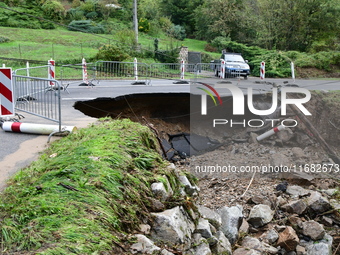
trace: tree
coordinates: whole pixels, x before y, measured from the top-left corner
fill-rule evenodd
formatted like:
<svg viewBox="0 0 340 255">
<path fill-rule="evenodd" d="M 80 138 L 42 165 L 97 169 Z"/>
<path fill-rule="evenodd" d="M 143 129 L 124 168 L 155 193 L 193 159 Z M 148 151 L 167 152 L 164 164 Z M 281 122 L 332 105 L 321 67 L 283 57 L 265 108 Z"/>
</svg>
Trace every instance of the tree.
<svg viewBox="0 0 340 255">
<path fill-rule="evenodd" d="M 193 34 L 195 30 L 195 9 L 199 7 L 199 6 L 203 4 L 204 0 L 162 0 L 161 5 L 163 16 L 170 17 L 171 20 L 175 25 L 179 25 L 183 26 L 188 34 Z"/>
</svg>

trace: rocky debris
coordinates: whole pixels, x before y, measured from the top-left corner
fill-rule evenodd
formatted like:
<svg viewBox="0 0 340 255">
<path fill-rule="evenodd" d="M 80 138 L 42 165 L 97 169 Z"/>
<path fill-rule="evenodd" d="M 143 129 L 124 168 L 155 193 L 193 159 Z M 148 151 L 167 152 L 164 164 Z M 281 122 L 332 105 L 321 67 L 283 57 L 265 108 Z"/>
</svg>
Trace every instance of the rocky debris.
<svg viewBox="0 0 340 255">
<path fill-rule="evenodd" d="M 200 234 L 196 233 L 195 235 L 194 233 L 193 239 L 194 247 L 190 249 L 188 253 L 186 254 L 198 255 L 202 254 L 203 255 L 212 255 L 209 244 L 208 244 L 206 239 L 201 236 Z"/>
<path fill-rule="evenodd" d="M 174 255 L 174 253 L 167 251 L 169 250 L 163 249 L 160 254 L 161 255 Z"/>
<path fill-rule="evenodd" d="M 281 166 L 285 166 L 290 165 L 290 161 L 288 157 L 283 154 L 277 153 L 273 154 L 272 154 L 270 158 L 270 165 L 272 166 L 276 166 L 280 167 Z"/>
<path fill-rule="evenodd" d="M 232 253 L 232 249 L 231 245 L 229 241 L 225 236 L 222 231 L 217 231 L 216 235 L 215 235 L 217 240 L 216 244 L 212 247 L 212 252 L 213 250 L 214 254 L 222 254 L 231 255 Z"/>
<path fill-rule="evenodd" d="M 200 205 L 198 205 L 198 211 L 202 218 L 206 219 L 216 228 L 220 228 L 221 224 L 222 224 L 222 220 L 220 215 L 215 211 L 207 207 Z"/>
<path fill-rule="evenodd" d="M 288 226 L 287 226 L 285 230 L 283 232 L 279 233 L 279 238 L 277 242 L 277 245 L 283 248 L 287 251 L 294 251 L 299 243 L 299 239 L 295 231 L 292 227 Z"/>
<path fill-rule="evenodd" d="M 190 196 L 197 196 L 199 191 L 199 189 L 196 185 L 192 185 L 186 176 L 179 173 L 177 175 L 178 179 L 183 186 L 184 187 L 183 191 Z"/>
<path fill-rule="evenodd" d="M 233 255 L 262 255 L 262 253 L 256 250 L 247 248 L 237 248 L 233 253 Z"/>
<path fill-rule="evenodd" d="M 296 160 L 305 159 L 306 157 L 306 156 L 303 150 L 301 149 L 303 148 L 297 147 L 293 147 L 291 150 L 293 159 Z"/>
<path fill-rule="evenodd" d="M 131 252 L 134 254 L 140 253 L 145 254 L 153 254 L 153 252 L 161 250 L 161 249 L 154 244 L 155 243 L 145 236 L 140 234 L 136 234 L 135 237 L 137 238 L 137 242 L 133 244 L 130 248 Z"/>
<path fill-rule="evenodd" d="M 218 211 L 221 216 L 222 222 L 221 226 L 221 230 L 228 239 L 232 245 L 235 243 L 238 237 L 238 231 L 242 223 L 243 217 L 243 209 L 241 206 L 225 207 L 227 206 L 223 207 Z"/>
<path fill-rule="evenodd" d="M 287 212 L 301 215 L 302 214 L 306 211 L 307 207 L 307 204 L 302 200 L 295 200 L 297 201 L 292 201 L 287 204 L 281 207 L 287 211 Z"/>
<path fill-rule="evenodd" d="M 333 221 L 330 217 L 324 216 L 322 216 L 321 221 L 322 224 L 327 227 L 332 227 L 333 223 Z"/>
<path fill-rule="evenodd" d="M 314 191 L 313 191 L 307 201 L 307 203 L 310 209 L 311 209 L 316 213 L 322 213 L 328 211 L 331 207 L 331 206 L 327 198 L 323 197 L 320 192 Z"/>
<path fill-rule="evenodd" d="M 257 185 L 256 191 L 249 190 L 245 197 L 234 201 L 235 205 L 223 205 L 215 208 L 211 206 L 196 204 L 200 201 L 199 189 L 190 183 L 189 179 L 182 174 L 178 174 L 184 192 L 183 196 L 190 206 L 182 205 L 165 210 L 164 205 L 168 205 L 172 198 L 169 192 L 163 203 L 157 199 L 164 199 L 164 190 L 168 191 L 170 187 L 160 185 L 163 181 L 151 186 L 156 190 L 162 190 L 161 193 L 153 192 L 155 197 L 149 199 L 150 204 L 159 203 L 163 205 L 163 211 L 151 213 L 152 219 L 145 224 L 140 224 L 136 243 L 131 244 L 130 252 L 134 254 L 151 254 L 172 255 L 176 254 L 191 255 L 249 255 L 268 254 L 297 255 L 332 254 L 333 237 L 329 234 L 337 235 L 337 231 L 330 232 L 328 227 L 340 229 L 340 221 L 338 216 L 332 214 L 332 207 L 339 209 L 340 205 L 335 199 L 328 201 L 327 197 L 331 197 L 334 193 L 333 191 L 325 192 L 332 185 L 324 185 L 327 189 L 322 190 L 322 193 L 316 190 L 317 185 L 311 185 L 304 187 L 293 185 L 285 181 L 278 183 L 284 185 L 284 189 L 277 189 L 278 184 L 270 180 L 254 180 L 253 184 Z M 241 180 L 224 178 L 224 179 L 212 179 L 207 183 L 214 192 L 215 197 L 223 197 L 221 204 L 231 201 L 228 193 L 239 198 L 244 191 L 237 192 Z M 185 187 L 189 187 L 194 192 L 189 192 Z M 264 182 L 267 189 L 262 189 Z"/>
<path fill-rule="evenodd" d="M 139 230 L 142 234 L 147 235 L 149 235 L 150 234 L 151 226 L 147 224 L 140 224 L 139 226 Z"/>
<path fill-rule="evenodd" d="M 151 190 L 153 193 L 154 197 L 161 200 L 161 201 L 165 201 L 171 194 L 168 193 L 163 183 L 161 182 L 151 183 Z"/>
<path fill-rule="evenodd" d="M 322 225 L 317 222 L 313 220 L 305 222 L 302 223 L 302 231 L 305 236 L 309 236 L 311 239 L 316 241 L 321 239 L 324 237 L 325 233 L 325 231 Z"/>
<path fill-rule="evenodd" d="M 190 220 L 188 215 L 183 207 L 178 206 L 159 213 L 151 213 L 155 217 L 151 232 L 151 236 L 153 240 L 161 241 L 170 245 L 174 246 L 183 244 L 190 243 L 191 236 L 194 231 L 195 227 L 194 223 Z"/>
<path fill-rule="evenodd" d="M 279 235 L 276 230 L 272 228 L 272 229 L 269 230 L 263 233 L 259 238 L 259 239 L 264 241 L 265 242 L 269 244 L 273 244 L 274 243 L 278 240 L 279 236 Z"/>
<path fill-rule="evenodd" d="M 300 242 L 300 245 L 305 248 L 306 252 L 307 255 L 311 255 L 309 254 L 316 255 L 332 255 L 332 249 L 333 239 L 331 235 L 325 234 L 323 238 L 324 239 L 319 240 L 316 242 L 312 240 L 308 241 L 304 241 Z"/>
<path fill-rule="evenodd" d="M 280 132 L 277 133 L 277 137 L 283 142 L 281 143 L 285 143 L 292 139 L 294 136 L 294 135 L 293 131 L 289 128 L 286 128 Z"/>
<path fill-rule="evenodd" d="M 150 210 L 154 212 L 160 212 L 164 210 L 165 209 L 165 205 L 160 201 L 154 198 L 149 197 L 148 199 L 147 197 L 147 199 L 149 203 Z"/>
<path fill-rule="evenodd" d="M 247 219 L 243 219 L 242 222 L 242 223 L 239 229 L 239 233 L 243 235 L 244 234 L 248 234 L 249 232 L 249 223 L 245 220 Z"/>
<path fill-rule="evenodd" d="M 248 221 L 252 226 L 256 228 L 261 227 L 268 223 L 273 219 L 274 213 L 268 205 L 265 205 L 261 204 L 259 205 L 255 205 L 251 210 L 249 216 Z"/>
<path fill-rule="evenodd" d="M 286 193 L 290 195 L 291 197 L 295 198 L 304 197 L 310 195 L 310 191 L 303 188 L 303 187 L 295 185 L 289 185 L 287 188 Z"/>
<path fill-rule="evenodd" d="M 200 218 L 198 221 L 197 228 L 196 226 L 195 233 L 201 234 L 201 236 L 207 239 L 212 238 L 213 236 L 210 227 L 209 221 L 205 219 Z"/>
<path fill-rule="evenodd" d="M 337 193 L 339 191 L 336 189 L 328 189 L 326 190 L 322 190 L 322 193 L 326 194 L 327 196 L 331 197 Z"/>
<path fill-rule="evenodd" d="M 247 237 L 244 238 L 241 245 L 245 248 L 251 249 L 254 250 L 261 252 L 261 254 L 278 254 L 278 249 L 266 243 L 262 242 L 258 239 L 256 238 L 247 236 Z"/>
<path fill-rule="evenodd" d="M 306 255 L 306 251 L 305 247 L 301 246 L 302 245 L 297 245 L 296 250 L 296 255 Z"/>
</svg>

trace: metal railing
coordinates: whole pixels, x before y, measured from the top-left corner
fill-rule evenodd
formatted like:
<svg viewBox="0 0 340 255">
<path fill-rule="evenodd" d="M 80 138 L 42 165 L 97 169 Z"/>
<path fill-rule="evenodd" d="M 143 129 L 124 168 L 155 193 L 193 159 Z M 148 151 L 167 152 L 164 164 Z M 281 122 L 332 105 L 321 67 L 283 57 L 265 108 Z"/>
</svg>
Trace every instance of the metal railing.
<svg viewBox="0 0 340 255">
<path fill-rule="evenodd" d="M 127 62 L 109 61 L 97 61 L 95 64 L 96 75 L 96 79 L 101 80 L 112 80 L 119 79 L 140 80 L 147 80 L 149 77 L 149 66 L 144 63 Z"/>
<path fill-rule="evenodd" d="M 33 77 L 23 76 L 13 74 L 14 93 L 15 105 L 15 109 L 55 122 L 59 124 L 59 132 L 61 132 L 61 101 L 60 92 L 63 88 L 57 80 Z"/>
</svg>

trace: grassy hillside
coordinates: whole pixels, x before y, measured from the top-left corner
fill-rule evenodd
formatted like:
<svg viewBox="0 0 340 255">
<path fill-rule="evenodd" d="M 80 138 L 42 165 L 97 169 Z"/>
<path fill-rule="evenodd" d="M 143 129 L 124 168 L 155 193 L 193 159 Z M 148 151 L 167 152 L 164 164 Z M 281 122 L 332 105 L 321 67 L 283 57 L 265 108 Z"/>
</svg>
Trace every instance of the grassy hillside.
<svg viewBox="0 0 340 255">
<path fill-rule="evenodd" d="M 110 45 L 114 44 L 128 50 L 124 61 L 132 62 L 135 56 L 139 62 L 150 63 L 158 62 L 154 58 L 154 42 L 155 38 L 143 33 L 139 33 L 139 43 L 141 46 L 141 52 L 136 52 L 133 46 L 134 38 L 132 31 L 123 30 L 110 34 L 100 35 L 69 31 L 63 27 L 53 30 L 1 27 L 0 34 L 0 57 L 6 58 L 34 60 L 41 61 L 35 65 L 45 65 L 48 59 L 53 58 L 57 64 L 81 63 L 83 57 L 89 61 L 94 61 L 99 49 L 102 45 Z M 189 51 L 202 52 L 202 62 L 209 62 L 220 57 L 221 48 L 233 52 L 239 52 L 243 54 L 245 58 L 249 60 L 252 71 L 252 75 L 259 76 L 259 66 L 262 61 L 266 61 L 266 77 L 289 77 L 291 74 L 290 67 L 290 63 L 294 62 L 296 69 L 296 77 L 309 78 L 321 77 L 336 78 L 340 77 L 340 52 L 319 52 L 310 54 L 294 51 L 282 52 L 284 51 L 266 50 L 256 47 L 249 47 L 243 44 L 231 41 L 221 37 L 208 44 L 207 42 L 193 39 L 187 39 L 180 41 L 167 36 L 163 33 L 157 38 L 159 42 L 158 47 L 161 51 L 169 50 L 183 46 L 188 47 Z M 26 63 L 22 61 L 0 59 L 0 64 L 5 64 L 13 69 L 24 68 Z M 211 51 L 215 50 L 215 52 L 209 52 L 204 49 L 209 49 Z M 35 64 L 32 61 L 31 66 Z"/>
<path fill-rule="evenodd" d="M 136 229 L 143 219 L 147 219 L 152 203 L 147 199 L 153 197 L 150 187 L 153 182 L 165 180 L 164 175 L 168 177 L 173 188 L 177 191 L 179 186 L 173 171 L 167 168 L 167 163 L 163 161 L 157 151 L 158 144 L 151 131 L 146 127 L 128 120 L 103 120 L 99 123 L 81 130 L 55 142 L 32 165 L 16 174 L 10 181 L 10 185 L 0 197 L 0 234 L 1 254 L 98 254 L 120 254 L 114 251 L 117 244 L 123 241 L 126 232 Z M 173 199 L 173 203 L 181 203 L 180 199 Z"/>
</svg>

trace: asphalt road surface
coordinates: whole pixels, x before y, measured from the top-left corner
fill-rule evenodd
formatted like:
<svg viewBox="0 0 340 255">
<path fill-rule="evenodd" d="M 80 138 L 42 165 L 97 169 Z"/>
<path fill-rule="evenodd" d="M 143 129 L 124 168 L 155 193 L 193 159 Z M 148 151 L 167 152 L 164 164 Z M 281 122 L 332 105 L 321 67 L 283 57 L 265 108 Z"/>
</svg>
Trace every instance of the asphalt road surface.
<svg viewBox="0 0 340 255">
<path fill-rule="evenodd" d="M 133 81 L 115 80 L 117 81 L 106 81 L 94 82 L 94 87 L 80 86 L 81 81 L 63 82 L 63 85 L 69 84 L 67 91 L 61 91 L 62 124 L 83 128 L 96 121 L 96 119 L 86 116 L 73 108 L 73 104 L 77 101 L 84 101 L 102 97 L 115 97 L 123 95 L 138 93 L 159 93 L 190 92 L 190 84 L 175 84 L 179 80 L 153 80 L 145 85 L 132 85 Z M 44 135 L 39 135 L 18 133 L 6 132 L 0 129 L 0 139 L 1 143 L 0 150 L 0 192 L 6 185 L 6 180 L 16 172 L 28 165 L 33 161 L 37 159 L 41 151 L 48 147 L 48 136 Z M 340 80 L 304 80 L 278 79 L 267 79 L 263 81 L 255 77 L 249 77 L 248 80 L 239 79 L 232 79 L 222 80 L 214 79 L 196 80 L 203 81 L 210 84 L 215 84 L 228 81 L 241 88 L 252 87 L 254 90 L 269 91 L 274 83 L 278 85 L 289 84 L 295 84 L 301 87 L 311 90 L 340 90 Z M 27 123 L 54 124 L 47 120 L 25 113 L 18 111 L 16 112 L 25 116 L 20 122 Z M 52 137 L 51 141 L 60 138 Z"/>
</svg>

